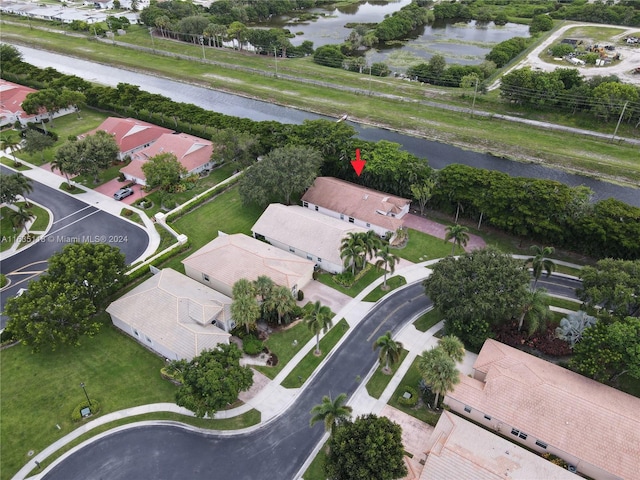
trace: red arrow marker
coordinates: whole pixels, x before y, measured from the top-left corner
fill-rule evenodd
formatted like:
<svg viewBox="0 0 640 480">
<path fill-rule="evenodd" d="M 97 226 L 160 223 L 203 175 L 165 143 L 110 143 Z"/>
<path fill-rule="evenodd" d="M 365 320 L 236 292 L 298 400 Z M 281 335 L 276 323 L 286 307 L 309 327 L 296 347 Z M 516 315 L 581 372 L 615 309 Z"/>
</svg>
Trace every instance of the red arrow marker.
<svg viewBox="0 0 640 480">
<path fill-rule="evenodd" d="M 357 175 L 360 176 L 364 167 L 366 163 L 366 161 L 361 159 L 360 156 L 360 149 L 356 149 L 356 159 L 351 161 L 351 165 L 352 165 Z"/>
</svg>

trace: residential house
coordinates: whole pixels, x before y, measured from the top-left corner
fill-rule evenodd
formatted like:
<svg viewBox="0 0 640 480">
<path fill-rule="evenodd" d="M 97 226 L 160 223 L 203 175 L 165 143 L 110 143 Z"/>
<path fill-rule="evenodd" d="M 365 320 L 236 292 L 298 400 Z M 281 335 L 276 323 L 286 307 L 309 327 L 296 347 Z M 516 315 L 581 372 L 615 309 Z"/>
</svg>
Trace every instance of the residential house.
<svg viewBox="0 0 640 480">
<path fill-rule="evenodd" d="M 379 236 L 386 236 L 390 232 L 394 232 L 404 225 L 403 217 L 409 212 L 410 200 L 394 196 L 331 177 L 317 177 L 312 185 L 307 191 L 302 198 L 303 207 L 317 211 L 321 213 L 364 228 L 375 231 Z"/>
<path fill-rule="evenodd" d="M 275 284 L 289 288 L 294 295 L 308 284 L 312 279 L 314 267 L 314 262 L 300 258 L 292 253 L 283 251 L 276 247 L 243 234 L 237 234 L 229 235 L 219 232 L 218 237 L 213 240 L 182 261 L 186 275 L 228 296 L 232 296 L 232 288 L 235 282 L 243 278 L 252 281 L 263 275 L 271 278 Z"/>
<path fill-rule="evenodd" d="M 117 300 L 110 304 L 107 310 L 116 326 L 147 347 L 168 359 L 185 359 L 190 360 L 205 349 L 211 349 L 222 343 L 229 343 L 229 330 L 235 326 L 230 314 L 231 299 L 171 269 L 164 269 L 159 272 Z"/>
<path fill-rule="evenodd" d="M 460 382 L 453 391 L 447 394 L 444 401 L 451 409 L 516 441 L 537 452 L 553 454 L 563 459 L 580 473 L 597 480 L 617 480 L 638 478 L 640 473 L 640 399 L 617 390 L 549 362 L 493 340 L 486 340 L 474 365 L 473 378 L 461 375 Z"/>
<path fill-rule="evenodd" d="M 340 248 L 342 241 L 349 233 L 366 232 L 366 229 L 314 211 L 297 205 L 287 206 L 280 204 L 270 204 L 252 228 L 254 237 L 267 242 L 281 249 L 312 261 L 321 269 L 333 273 L 342 273 L 344 269 L 343 261 L 340 256 Z"/>
<path fill-rule="evenodd" d="M 576 480 L 576 475 L 554 464 L 538 455 L 470 422 L 459 416 L 444 410 L 429 439 L 424 466 L 419 480 L 502 480 L 506 479 L 517 480 L 532 480 L 536 479 L 553 480 Z"/>
<path fill-rule="evenodd" d="M 27 114 L 22 108 L 22 104 L 29 94 L 37 92 L 37 90 L 15 83 L 0 79 L 0 127 L 11 126 L 18 120 L 23 127 L 30 123 L 37 123 L 50 118 L 49 114 L 44 108 L 36 114 Z M 56 112 L 51 116 L 55 118 L 66 115 L 75 111 L 75 108 L 65 108 Z"/>
<path fill-rule="evenodd" d="M 126 179 L 142 185 L 146 185 L 146 181 L 142 167 L 150 158 L 162 153 L 171 153 L 175 155 L 177 159 L 185 168 L 189 175 L 196 174 L 211 168 L 216 164 L 210 159 L 213 152 L 213 145 L 211 141 L 183 133 L 175 134 L 165 133 L 149 146 L 132 154 L 131 157 L 132 161 L 119 171 L 124 174 Z"/>
<path fill-rule="evenodd" d="M 95 129 L 79 137 L 81 138 L 94 134 L 98 131 L 102 130 L 112 135 L 116 141 L 120 150 L 118 157 L 119 160 L 124 160 L 126 156 L 131 156 L 135 153 L 149 146 L 164 134 L 171 134 L 175 132 L 169 129 L 131 118 L 125 118 L 109 117 L 99 126 Z"/>
</svg>

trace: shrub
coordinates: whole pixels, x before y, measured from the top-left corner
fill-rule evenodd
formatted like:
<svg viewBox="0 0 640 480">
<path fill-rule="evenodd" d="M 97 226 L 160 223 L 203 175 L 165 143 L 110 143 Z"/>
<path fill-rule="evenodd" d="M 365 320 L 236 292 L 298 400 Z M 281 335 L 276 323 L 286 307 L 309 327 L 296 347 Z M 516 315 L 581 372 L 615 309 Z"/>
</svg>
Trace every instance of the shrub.
<svg viewBox="0 0 640 480">
<path fill-rule="evenodd" d="M 118 181 L 120 182 L 124 182 L 126 179 L 124 173 L 120 172 L 118 176 Z"/>
<path fill-rule="evenodd" d="M 5 275 L 4 274 L 0 274 L 0 288 L 3 288 L 7 283 L 7 279 Z"/>
<path fill-rule="evenodd" d="M 126 217 L 128 217 L 132 216 L 134 212 L 132 210 L 128 209 L 123 209 L 122 215 Z"/>
<path fill-rule="evenodd" d="M 14 335 L 12 331 L 10 329 L 6 328 L 0 334 L 0 344 L 10 343 L 14 341 L 15 341 Z"/>
<path fill-rule="evenodd" d="M 252 334 L 246 335 L 243 339 L 243 350 L 246 354 L 251 355 L 257 355 L 262 351 L 263 347 L 263 342 L 258 339 L 257 337 Z"/>
<path fill-rule="evenodd" d="M 19 161 L 15 160 L 13 163 L 13 165 L 15 168 L 19 168 L 22 167 L 22 163 Z"/>
<path fill-rule="evenodd" d="M 403 394 L 400 395 L 398 399 L 398 403 L 402 405 L 409 406 L 411 407 L 416 405 L 419 398 L 417 392 L 414 388 L 409 386 L 405 386 L 404 389 Z M 404 395 L 405 391 L 411 394 L 410 398 L 405 398 Z"/>
<path fill-rule="evenodd" d="M 100 403 L 95 399 L 91 399 L 91 403 L 90 407 L 86 399 L 82 403 L 78 404 L 74 409 L 71 415 L 72 422 L 77 422 L 83 419 L 81 412 L 82 409 L 89 407 L 92 415 L 96 415 L 100 410 Z"/>
<path fill-rule="evenodd" d="M 304 292 L 302 290 L 298 290 L 297 295 L 297 299 L 298 301 L 302 301 L 304 298 Z"/>
</svg>

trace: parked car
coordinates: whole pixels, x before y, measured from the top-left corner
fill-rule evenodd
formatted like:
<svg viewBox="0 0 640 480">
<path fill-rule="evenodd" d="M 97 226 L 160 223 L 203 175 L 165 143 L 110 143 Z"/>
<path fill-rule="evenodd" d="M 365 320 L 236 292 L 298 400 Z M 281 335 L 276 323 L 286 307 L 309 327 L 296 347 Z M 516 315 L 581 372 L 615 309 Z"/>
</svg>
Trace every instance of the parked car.
<svg viewBox="0 0 640 480">
<path fill-rule="evenodd" d="M 121 200 L 133 194 L 134 192 L 132 188 L 128 187 L 127 188 L 123 188 L 114 193 L 113 197 L 117 200 Z"/>
</svg>

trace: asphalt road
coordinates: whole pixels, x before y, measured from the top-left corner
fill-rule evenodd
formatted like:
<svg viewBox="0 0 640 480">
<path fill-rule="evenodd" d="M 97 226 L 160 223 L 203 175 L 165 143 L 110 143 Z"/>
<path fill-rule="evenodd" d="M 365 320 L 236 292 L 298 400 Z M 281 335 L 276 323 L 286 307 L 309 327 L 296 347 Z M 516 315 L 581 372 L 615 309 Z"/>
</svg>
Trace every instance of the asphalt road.
<svg viewBox="0 0 640 480">
<path fill-rule="evenodd" d="M 29 199 L 48 208 L 53 214 L 53 224 L 48 234 L 32 246 L 5 259 L 0 264 L 0 272 L 6 275 L 12 282 L 10 286 L 0 294 L 0 311 L 4 309 L 5 300 L 15 295 L 20 288 L 26 288 L 29 280 L 37 278 L 47 267 L 47 261 L 52 254 L 60 250 L 66 245 L 75 241 L 82 242 L 86 241 L 106 243 L 119 247 L 126 257 L 127 262 L 131 263 L 145 251 L 149 240 L 147 233 L 141 228 L 129 222 L 114 216 L 73 197 L 37 182 L 33 182 L 33 192 L 27 195 Z M 3 316 L 0 320 L 0 328 L 4 328 L 7 318 Z M 14 173 L 4 168 L 1 168 L 2 173 Z M 1 232 L 8 237 L 14 232 Z"/>
<path fill-rule="evenodd" d="M 284 415 L 254 432 L 235 436 L 207 435 L 190 432 L 174 426 L 151 426 L 128 429 L 96 441 L 66 459 L 44 477 L 48 480 L 134 479 L 141 480 L 226 479 L 243 480 L 284 480 L 293 478 L 322 436 L 324 427 L 321 423 L 309 428 L 310 410 L 327 394 L 334 396 L 344 392 L 350 397 L 359 385 L 356 376 L 364 377 L 377 360 L 377 355 L 372 348 L 372 342 L 388 330 L 396 332 L 418 312 L 426 309 L 432 304 L 424 294 L 421 284 L 417 283 L 390 295 L 387 300 L 375 307 L 355 328 Z"/>
<path fill-rule="evenodd" d="M 236 435 L 207 434 L 194 432 L 172 425 L 143 426 L 131 428 L 99 439 L 64 460 L 42 478 L 49 480 L 90 480 L 94 479 L 125 480 L 134 478 L 138 480 L 226 479 L 243 480 L 284 480 L 293 478 L 322 436 L 324 425 L 318 424 L 309 428 L 310 411 L 313 406 L 321 402 L 322 396 L 330 394 L 334 397 L 344 391 L 350 397 L 358 387 L 357 375 L 363 379 L 378 359 L 372 348 L 372 341 L 389 330 L 395 333 L 416 315 L 432 305 L 419 282 L 389 295 L 361 321 L 288 410 L 274 421 L 251 433 Z M 548 278 L 544 275 L 537 284 L 553 294 L 574 298 L 579 281 L 556 276 Z"/>
</svg>

